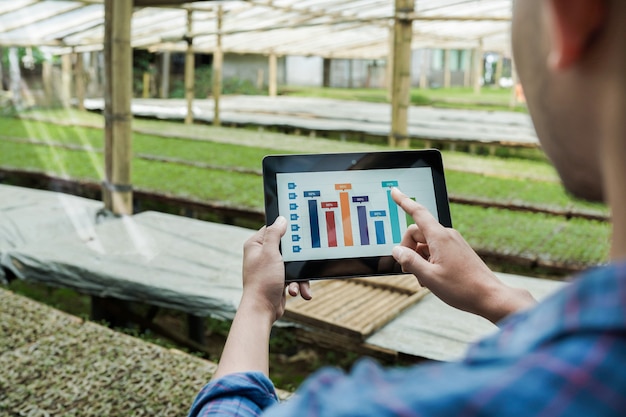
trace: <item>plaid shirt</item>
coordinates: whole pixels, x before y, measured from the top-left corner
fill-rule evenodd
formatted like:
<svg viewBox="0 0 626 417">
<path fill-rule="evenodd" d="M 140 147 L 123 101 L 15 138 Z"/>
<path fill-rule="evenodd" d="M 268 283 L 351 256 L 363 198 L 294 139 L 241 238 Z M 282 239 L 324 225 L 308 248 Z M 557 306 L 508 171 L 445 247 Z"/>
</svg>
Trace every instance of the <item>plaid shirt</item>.
<svg viewBox="0 0 626 417">
<path fill-rule="evenodd" d="M 190 412 L 191 416 L 219 415 L 230 416 L 313 416 L 506 416 L 626 416 L 626 263 L 590 271 L 533 309 L 512 316 L 502 323 L 500 331 L 470 348 L 466 358 L 460 362 L 419 365 L 411 368 L 384 370 L 370 360 L 360 361 L 348 375 L 338 370 L 324 369 L 305 381 L 295 396 L 284 403 L 262 411 L 278 402 L 271 383 L 263 374 L 251 373 L 230 375 L 208 384 L 198 396 Z"/>
</svg>

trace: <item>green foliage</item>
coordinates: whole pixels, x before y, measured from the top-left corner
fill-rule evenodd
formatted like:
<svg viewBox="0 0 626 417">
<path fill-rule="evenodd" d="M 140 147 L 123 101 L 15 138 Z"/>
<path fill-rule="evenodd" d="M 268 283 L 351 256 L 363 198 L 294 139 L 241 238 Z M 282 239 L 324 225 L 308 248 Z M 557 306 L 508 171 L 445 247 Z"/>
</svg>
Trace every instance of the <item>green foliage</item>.
<svg viewBox="0 0 626 417">
<path fill-rule="evenodd" d="M 428 97 L 422 93 L 414 90 L 412 90 L 411 93 L 410 97 L 410 101 L 411 105 L 422 106 L 428 106 L 433 104 L 433 101 Z"/>
<path fill-rule="evenodd" d="M 56 288 L 40 284 L 29 283 L 19 280 L 14 280 L 7 286 L 10 290 L 28 297 L 29 298 L 62 310 L 74 315 L 84 318 L 88 317 L 90 309 L 90 302 L 89 297 L 78 293 L 70 289 L 64 288 Z"/>
<path fill-rule="evenodd" d="M 259 89 L 252 81 L 245 79 L 241 79 L 237 77 L 230 77 L 224 79 L 222 89 L 223 94 L 231 94 L 254 95 L 265 95 L 268 93 L 263 89 Z"/>
</svg>

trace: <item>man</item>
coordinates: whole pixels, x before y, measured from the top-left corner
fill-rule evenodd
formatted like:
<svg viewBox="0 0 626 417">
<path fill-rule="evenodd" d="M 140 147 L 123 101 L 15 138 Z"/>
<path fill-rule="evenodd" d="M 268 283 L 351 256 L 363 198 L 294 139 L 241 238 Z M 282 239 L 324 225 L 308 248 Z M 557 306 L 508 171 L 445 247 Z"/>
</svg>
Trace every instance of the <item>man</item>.
<svg viewBox="0 0 626 417">
<path fill-rule="evenodd" d="M 571 192 L 586 199 L 604 199 L 612 209 L 613 233 L 611 265 L 585 273 L 558 293 L 537 305 L 527 292 L 504 286 L 483 264 L 456 231 L 441 227 L 424 208 L 405 197 L 398 189 L 393 191 L 394 200 L 416 220 L 393 255 L 405 271 L 415 274 L 418 280 L 448 304 L 486 317 L 501 326 L 499 333 L 473 346 L 463 361 L 456 363 L 431 364 L 398 370 L 384 370 L 370 361 L 362 361 L 347 375 L 337 370 L 323 370 L 303 384 L 294 399 L 262 411 L 277 402 L 269 378 L 267 345 L 271 325 L 284 312 L 283 266 L 277 243 L 287 227 L 284 218 L 258 232 L 246 245 L 244 259 L 244 292 L 215 377 L 199 394 L 190 415 L 223 414 L 227 415 L 312 416 L 358 415 L 363 416 L 412 415 L 419 416 L 621 416 L 626 412 L 626 299 L 626 115 L 626 0 L 516 0 L 514 5 L 513 46 L 518 70 L 541 143 Z M 287 290 L 293 295 L 312 296 L 307 286 L 292 285 Z"/>
</svg>

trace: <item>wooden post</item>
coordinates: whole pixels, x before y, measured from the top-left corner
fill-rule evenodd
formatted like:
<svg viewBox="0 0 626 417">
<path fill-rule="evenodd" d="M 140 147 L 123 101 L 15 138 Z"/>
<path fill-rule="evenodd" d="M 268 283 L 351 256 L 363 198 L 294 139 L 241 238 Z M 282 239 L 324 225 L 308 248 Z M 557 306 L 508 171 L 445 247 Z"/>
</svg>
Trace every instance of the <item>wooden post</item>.
<svg viewBox="0 0 626 417">
<path fill-rule="evenodd" d="M 450 60 L 451 50 L 449 49 L 444 49 L 444 59 L 443 80 L 443 87 L 446 88 L 450 88 L 451 84 L 451 77 Z"/>
<path fill-rule="evenodd" d="M 192 10 L 187 10 L 187 32 L 186 36 L 187 46 L 185 57 L 185 68 L 184 77 L 186 106 L 186 111 L 185 124 L 192 124 L 194 120 L 193 109 L 193 104 L 195 89 L 195 57 L 193 47 L 193 14 Z"/>
<path fill-rule="evenodd" d="M 74 70 L 74 73 L 76 89 L 77 106 L 80 111 L 84 111 L 85 109 L 84 103 L 85 97 L 85 74 L 84 67 L 83 54 L 79 53 L 75 55 L 76 62 Z"/>
<path fill-rule="evenodd" d="M 9 81 L 12 98 L 12 102 L 15 109 L 19 111 L 23 109 L 23 103 L 21 91 L 21 76 L 19 60 L 18 49 L 14 47 L 10 47 L 8 56 L 9 66 L 9 75 L 10 81 Z"/>
<path fill-rule="evenodd" d="M 472 60 L 471 55 L 468 50 L 464 50 L 463 57 L 464 57 L 463 61 L 464 77 L 463 86 L 465 87 L 469 87 L 471 82 L 472 68 Z"/>
<path fill-rule="evenodd" d="M 264 87 L 264 73 L 265 73 L 263 68 L 258 68 L 257 70 L 256 87 L 258 90 L 262 90 Z"/>
<path fill-rule="evenodd" d="M 515 64 L 511 56 L 511 74 L 512 84 L 509 105 L 510 108 L 513 109 L 518 105 L 518 85 L 519 81 L 517 73 Z"/>
<path fill-rule="evenodd" d="M 222 40 L 222 36 L 221 32 L 222 28 L 223 10 L 222 6 L 218 5 L 216 20 L 217 31 L 216 44 L 213 56 L 212 77 L 212 91 L 214 102 L 214 111 L 213 126 L 221 126 L 220 113 L 220 99 L 222 87 L 222 67 L 223 63 Z"/>
<path fill-rule="evenodd" d="M 45 96 L 45 101 L 46 105 L 50 106 L 55 104 L 54 92 L 53 88 L 52 77 L 52 65 L 51 61 L 45 60 L 42 64 L 42 80 L 43 88 Z"/>
<path fill-rule="evenodd" d="M 419 85 L 420 89 L 427 89 L 428 87 L 428 67 L 429 69 L 426 51 L 431 51 L 428 49 L 422 49 L 422 57 L 420 73 Z"/>
<path fill-rule="evenodd" d="M 150 97 L 150 91 L 151 77 L 150 73 L 146 71 L 146 72 L 143 73 L 142 86 L 142 98 L 146 99 Z"/>
<path fill-rule="evenodd" d="M 331 59 L 329 58 L 323 58 L 323 79 L 322 86 L 325 87 L 330 87 L 331 81 Z"/>
<path fill-rule="evenodd" d="M 170 82 L 171 62 L 171 53 L 168 51 L 164 51 L 161 57 L 162 62 L 161 75 L 160 98 L 165 99 L 169 97 Z"/>
<path fill-rule="evenodd" d="M 72 67 L 72 59 L 71 54 L 65 54 L 61 56 L 61 100 L 63 107 L 67 108 L 70 106 L 71 98 L 71 89 Z"/>
<path fill-rule="evenodd" d="M 387 91 L 387 99 L 391 104 L 393 93 L 393 65 L 394 61 L 393 58 L 394 50 L 394 46 L 395 26 L 393 25 L 389 27 L 388 43 L 387 66 L 386 73 L 387 81 L 386 85 Z"/>
<path fill-rule="evenodd" d="M 504 55 L 505 54 L 501 53 L 498 56 L 498 60 L 496 64 L 496 67 L 494 77 L 494 81 L 496 86 L 499 87 L 500 85 L 500 81 L 502 77 L 503 71 L 503 67 Z"/>
<path fill-rule="evenodd" d="M 3 91 L 4 91 L 4 70 L 3 63 L 4 51 L 1 45 L 0 48 L 0 92 Z"/>
<path fill-rule="evenodd" d="M 480 38 L 478 47 L 475 49 L 474 66 L 474 94 L 481 94 L 481 80 L 483 77 L 483 71 L 484 67 L 483 62 L 483 40 Z"/>
<path fill-rule="evenodd" d="M 105 42 L 104 46 L 105 58 L 105 177 L 103 185 L 103 197 L 106 208 L 116 214 L 123 215 L 132 215 L 131 161 L 132 157 L 131 105 L 132 89 L 132 53 L 130 40 L 131 32 L 131 20 L 133 8 L 133 2 L 122 0 L 105 0 Z"/>
<path fill-rule="evenodd" d="M 412 22 L 410 15 L 414 10 L 414 0 L 395 0 L 394 40 L 393 57 L 392 102 L 392 121 L 391 130 L 389 138 L 389 145 L 404 148 L 409 148 L 408 123 L 408 110 L 410 99 L 410 86 L 411 43 L 413 34 L 412 27 Z"/>
<path fill-rule="evenodd" d="M 269 56 L 269 97 L 277 97 L 277 56 L 273 51 Z"/>
</svg>

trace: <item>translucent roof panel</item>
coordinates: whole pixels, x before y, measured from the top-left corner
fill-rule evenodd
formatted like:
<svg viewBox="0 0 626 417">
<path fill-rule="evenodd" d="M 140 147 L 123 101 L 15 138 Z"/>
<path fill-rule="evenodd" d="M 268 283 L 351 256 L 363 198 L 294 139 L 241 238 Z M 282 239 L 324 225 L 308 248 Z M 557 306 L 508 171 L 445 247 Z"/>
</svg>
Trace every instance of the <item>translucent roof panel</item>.
<svg viewBox="0 0 626 417">
<path fill-rule="evenodd" d="M 217 42 L 217 22 L 218 6 L 223 10 L 222 31 L 222 47 L 225 52 L 289 55 L 312 55 L 341 58 L 379 58 L 387 56 L 390 44 L 389 38 L 394 19 L 394 0 L 233 0 L 229 1 L 205 1 L 185 3 L 178 7 L 161 8 L 149 7 L 135 9 L 132 24 L 132 43 L 134 47 L 155 50 L 185 50 L 187 36 L 192 35 L 195 50 L 202 52 L 212 52 Z M 54 46 L 72 48 L 77 51 L 102 48 L 104 33 L 104 13 L 103 0 L 15 0 L 0 2 L 0 45 L 13 46 Z M 486 50 L 508 51 L 512 0 L 417 0 L 415 10 L 410 16 L 413 20 L 413 47 L 472 48 L 482 44 Z M 187 26 L 187 10 L 192 10 L 192 27 L 189 33 Z"/>
</svg>

